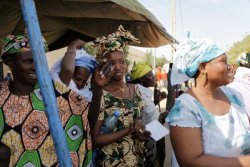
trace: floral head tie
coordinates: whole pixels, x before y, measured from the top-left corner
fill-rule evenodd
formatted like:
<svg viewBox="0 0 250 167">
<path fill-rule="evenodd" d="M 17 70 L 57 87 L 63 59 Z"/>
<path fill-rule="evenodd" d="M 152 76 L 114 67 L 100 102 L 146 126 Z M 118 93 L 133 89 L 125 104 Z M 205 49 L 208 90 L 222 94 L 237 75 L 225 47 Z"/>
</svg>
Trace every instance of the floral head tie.
<svg viewBox="0 0 250 167">
<path fill-rule="evenodd" d="M 118 29 L 114 33 L 110 34 L 107 37 L 103 36 L 98 38 L 97 37 L 95 41 L 89 42 L 89 45 L 95 47 L 97 47 L 97 59 L 103 59 L 107 53 L 114 51 L 119 51 L 124 52 L 125 46 L 128 45 L 129 42 L 140 43 L 140 40 L 136 38 L 128 31 L 124 29 L 122 25 L 120 25 Z"/>
<path fill-rule="evenodd" d="M 8 35 L 2 39 L 2 49 L 1 56 L 7 54 L 11 54 L 25 52 L 31 50 L 28 38 L 24 35 Z M 48 49 L 46 41 L 43 39 L 45 51 Z"/>
</svg>

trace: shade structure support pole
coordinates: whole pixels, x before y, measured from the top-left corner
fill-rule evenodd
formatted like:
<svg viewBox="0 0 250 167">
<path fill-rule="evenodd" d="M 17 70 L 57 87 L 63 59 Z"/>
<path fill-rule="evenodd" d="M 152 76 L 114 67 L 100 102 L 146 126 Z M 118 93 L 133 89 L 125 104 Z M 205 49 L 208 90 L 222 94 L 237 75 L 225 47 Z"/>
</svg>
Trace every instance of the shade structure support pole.
<svg viewBox="0 0 250 167">
<path fill-rule="evenodd" d="M 34 61 L 39 84 L 45 107 L 45 111 L 48 119 L 50 131 L 54 144 L 59 164 L 60 167 L 72 167 L 72 163 L 68 149 L 62 124 L 59 117 L 59 113 L 57 105 L 56 97 L 55 96 L 51 78 L 49 73 L 48 66 L 45 54 L 44 46 L 39 25 L 38 20 L 35 4 L 33 0 L 20 0 L 23 15 L 25 24 L 27 29 L 29 41 L 30 41 L 31 49 Z"/>
</svg>

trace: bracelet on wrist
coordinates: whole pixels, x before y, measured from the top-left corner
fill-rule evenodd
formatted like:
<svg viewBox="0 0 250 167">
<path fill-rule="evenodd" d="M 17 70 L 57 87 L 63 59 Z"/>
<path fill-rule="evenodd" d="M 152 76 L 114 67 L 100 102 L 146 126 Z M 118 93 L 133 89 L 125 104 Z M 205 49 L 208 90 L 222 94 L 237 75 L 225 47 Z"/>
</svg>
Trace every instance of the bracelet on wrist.
<svg viewBox="0 0 250 167">
<path fill-rule="evenodd" d="M 71 49 L 73 50 L 68 50 L 64 53 L 66 54 L 68 53 L 72 53 L 76 54 L 76 50 Z"/>
</svg>

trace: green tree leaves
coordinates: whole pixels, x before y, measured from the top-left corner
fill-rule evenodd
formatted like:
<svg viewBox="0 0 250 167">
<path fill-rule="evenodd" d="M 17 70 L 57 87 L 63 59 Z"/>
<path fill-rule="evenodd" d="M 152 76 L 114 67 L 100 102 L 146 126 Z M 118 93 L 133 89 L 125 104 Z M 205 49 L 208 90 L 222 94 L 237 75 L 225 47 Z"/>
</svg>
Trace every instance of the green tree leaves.
<svg viewBox="0 0 250 167">
<path fill-rule="evenodd" d="M 250 35 L 248 35 L 244 37 L 243 40 L 239 41 L 234 43 L 230 49 L 229 49 L 227 53 L 229 57 L 229 62 L 230 64 L 234 64 L 235 63 L 238 56 L 243 52 L 245 52 L 250 53 Z"/>
</svg>

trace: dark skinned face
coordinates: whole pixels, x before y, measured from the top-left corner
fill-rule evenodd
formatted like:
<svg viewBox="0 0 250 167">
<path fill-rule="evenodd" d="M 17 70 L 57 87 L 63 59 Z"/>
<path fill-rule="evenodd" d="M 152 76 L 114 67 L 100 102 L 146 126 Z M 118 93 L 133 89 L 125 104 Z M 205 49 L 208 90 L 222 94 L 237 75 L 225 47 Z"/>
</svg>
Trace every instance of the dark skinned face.
<svg viewBox="0 0 250 167">
<path fill-rule="evenodd" d="M 89 73 L 88 70 L 82 67 L 76 67 L 75 70 L 73 78 L 73 80 L 75 83 L 77 88 L 80 89 L 84 88 L 85 85 L 89 77 Z"/>
<path fill-rule="evenodd" d="M 228 75 L 230 72 L 230 67 L 227 62 L 227 56 L 226 54 L 222 54 L 222 55 L 214 59 L 207 63 L 206 62 L 206 67 L 208 82 L 212 82 L 218 85 L 218 86 L 225 85 L 228 81 Z"/>
<path fill-rule="evenodd" d="M 155 77 L 152 71 L 149 71 L 149 72 L 140 78 L 141 84 L 145 87 L 154 87 L 155 85 Z"/>
<path fill-rule="evenodd" d="M 12 70 L 12 75 L 13 73 L 14 80 L 19 80 L 17 81 L 22 82 L 28 84 L 35 84 L 37 80 L 37 76 L 35 70 L 33 59 L 31 52 L 32 51 L 26 51 L 28 52 L 24 52 L 13 55 L 14 56 L 10 59 L 9 66 Z"/>
<path fill-rule="evenodd" d="M 115 52 L 111 52 L 107 54 L 107 60 L 109 63 L 109 64 L 113 66 L 112 79 L 118 81 L 123 80 L 125 75 L 126 75 L 127 69 L 127 65 L 125 59 L 124 53 L 119 51 L 113 51 Z"/>
</svg>

